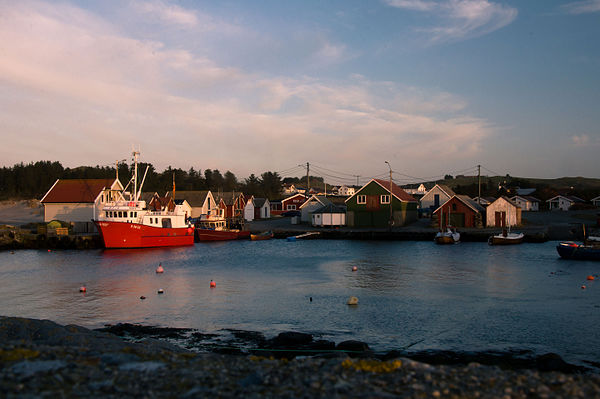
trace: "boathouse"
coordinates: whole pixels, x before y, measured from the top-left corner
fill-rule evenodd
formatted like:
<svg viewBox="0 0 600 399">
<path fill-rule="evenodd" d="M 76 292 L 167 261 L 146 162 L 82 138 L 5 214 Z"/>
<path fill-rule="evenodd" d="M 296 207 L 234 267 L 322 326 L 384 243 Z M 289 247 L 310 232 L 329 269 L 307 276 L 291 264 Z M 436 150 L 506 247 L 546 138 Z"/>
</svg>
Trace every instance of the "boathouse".
<svg viewBox="0 0 600 399">
<path fill-rule="evenodd" d="M 203 215 L 217 215 L 221 213 L 217 203 L 214 198 L 213 194 L 209 191 L 175 191 L 174 200 L 185 199 L 191 208 L 191 218 L 197 218 Z"/>
<path fill-rule="evenodd" d="M 84 233 L 97 231 L 91 219 L 97 219 L 105 203 L 120 200 L 123 187 L 119 180 L 115 179 L 58 179 L 40 201 L 44 207 L 44 221 L 60 220 L 73 223 L 73 231 Z"/>
<path fill-rule="evenodd" d="M 487 207 L 486 212 L 486 227 L 504 227 L 517 226 L 521 224 L 521 220 L 522 208 L 514 201 L 503 195 Z"/>
<path fill-rule="evenodd" d="M 239 192 L 224 192 L 216 194 L 215 199 L 218 206 L 222 211 L 225 217 L 229 219 L 234 219 L 243 217 L 243 212 L 245 204 L 245 198 L 243 193 Z"/>
<path fill-rule="evenodd" d="M 322 195 L 313 195 L 303 203 L 299 208 L 301 212 L 301 222 L 311 222 L 312 218 L 312 213 L 316 210 L 332 203 L 326 196 Z"/>
<path fill-rule="evenodd" d="M 466 195 L 454 195 L 433 212 L 432 216 L 436 223 L 443 228 L 448 225 L 456 227 L 483 227 L 483 220 L 485 213 L 485 209 Z"/>
<path fill-rule="evenodd" d="M 270 203 L 267 198 L 253 198 L 254 206 L 254 219 L 266 219 L 271 217 Z"/>
<path fill-rule="evenodd" d="M 449 186 L 437 184 L 427 192 L 423 196 L 420 200 L 420 208 L 426 211 L 432 212 L 437 209 L 443 204 L 449 200 L 452 196 L 456 195 L 453 190 Z"/>
<path fill-rule="evenodd" d="M 342 207 L 330 203 L 315 210 L 311 214 L 311 224 L 316 227 L 337 226 L 342 226 L 346 225 L 346 210 Z"/>
<path fill-rule="evenodd" d="M 301 205 L 306 201 L 307 197 L 303 194 L 299 193 L 286 198 L 281 201 L 282 207 L 281 205 L 282 210 L 278 213 L 280 214 L 287 211 L 299 210 Z M 272 214 L 276 214 L 273 211 Z"/>
<path fill-rule="evenodd" d="M 246 195 L 245 199 L 245 203 L 243 211 L 243 217 L 245 221 L 253 221 L 255 217 L 255 215 L 254 196 L 250 195 L 252 196 L 247 197 Z"/>
<path fill-rule="evenodd" d="M 377 179 L 372 179 L 345 201 L 347 209 L 346 216 L 346 222 L 348 226 L 359 227 L 390 227 L 390 218 L 393 222 L 393 226 L 403 226 L 417 220 L 417 201 L 410 195 L 394 183 L 391 183 L 391 196 L 390 193 L 390 182 L 385 180 Z M 390 205 L 392 209 L 390 216 Z"/>
</svg>

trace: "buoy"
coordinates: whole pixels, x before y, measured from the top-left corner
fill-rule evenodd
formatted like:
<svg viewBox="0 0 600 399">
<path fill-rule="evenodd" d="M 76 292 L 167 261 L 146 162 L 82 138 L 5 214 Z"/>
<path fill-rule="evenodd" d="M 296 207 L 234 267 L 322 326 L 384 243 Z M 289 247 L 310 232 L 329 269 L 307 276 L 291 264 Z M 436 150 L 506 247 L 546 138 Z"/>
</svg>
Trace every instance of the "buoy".
<svg viewBox="0 0 600 399">
<path fill-rule="evenodd" d="M 81 286 L 79 290 L 81 292 L 86 292 L 87 290 L 85 286 Z"/>
<path fill-rule="evenodd" d="M 163 294 L 164 292 L 164 291 L 161 287 L 158 291 L 158 294 Z"/>
<path fill-rule="evenodd" d="M 311 296 L 309 299 L 311 303 L 313 299 L 313 298 Z"/>
<path fill-rule="evenodd" d="M 583 285 L 582 284 L 581 289 L 586 289 L 586 287 L 587 286 Z"/>
<path fill-rule="evenodd" d="M 143 300 L 147 298 L 145 296 L 141 296 L 140 299 Z"/>
<path fill-rule="evenodd" d="M 596 278 L 592 275 L 588 275 L 587 278 L 587 280 L 593 280 Z"/>
<path fill-rule="evenodd" d="M 352 269 L 352 271 L 357 271 L 358 267 L 357 269 L 357 266 L 353 266 Z"/>
<path fill-rule="evenodd" d="M 164 272 L 164 268 L 163 268 L 161 263 L 159 263 L 159 265 L 156 270 L 156 273 L 162 273 Z"/>
<path fill-rule="evenodd" d="M 51 249 L 48 249 L 47 252 L 51 252 Z"/>
<path fill-rule="evenodd" d="M 354 296 L 352 296 L 348 299 L 347 304 L 350 305 L 357 305 L 358 303 L 358 298 Z"/>
<path fill-rule="evenodd" d="M 216 281 L 215 283 L 212 279 L 210 282 L 210 286 L 211 288 L 215 288 L 216 286 Z"/>
</svg>

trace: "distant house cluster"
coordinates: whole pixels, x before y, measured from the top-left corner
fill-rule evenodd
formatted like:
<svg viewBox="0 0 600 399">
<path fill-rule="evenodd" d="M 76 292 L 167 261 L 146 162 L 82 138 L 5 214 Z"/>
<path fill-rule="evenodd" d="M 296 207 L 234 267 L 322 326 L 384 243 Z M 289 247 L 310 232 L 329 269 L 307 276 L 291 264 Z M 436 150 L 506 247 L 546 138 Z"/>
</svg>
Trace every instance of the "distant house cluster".
<svg viewBox="0 0 600 399">
<path fill-rule="evenodd" d="M 281 216 L 294 216 L 297 223 L 306 223 L 316 226 L 340 226 L 380 228 L 404 226 L 415 221 L 420 217 L 431 217 L 434 223 L 440 226 L 451 225 L 458 227 L 502 227 L 520 225 L 522 220 L 522 212 L 539 212 L 541 201 L 534 196 L 535 189 L 517 190 L 513 196 L 471 198 L 464 195 L 457 195 L 448 185 L 436 184 L 428 189 L 422 184 L 415 188 L 404 189 L 389 180 L 373 179 L 361 187 L 338 186 L 331 189 L 329 193 L 306 189 L 285 183 L 282 188 L 283 198 L 277 199 L 256 197 L 239 192 L 187 191 L 168 192 L 163 195 L 156 193 L 145 193 L 143 197 L 148 207 L 155 210 L 172 210 L 177 206 L 184 210 L 186 217 L 192 219 L 207 215 L 223 216 L 233 224 Z M 96 219 L 105 204 L 122 198 L 123 185 L 116 179 L 85 179 L 57 180 L 42 199 L 45 221 L 58 220 L 72 221 L 75 231 L 88 232 L 96 230 L 91 219 Z M 574 196 L 558 195 L 545 201 L 549 211 L 565 211 L 577 204 L 586 203 L 583 199 Z M 600 207 L 600 195 L 590 201 L 595 206 Z"/>
</svg>

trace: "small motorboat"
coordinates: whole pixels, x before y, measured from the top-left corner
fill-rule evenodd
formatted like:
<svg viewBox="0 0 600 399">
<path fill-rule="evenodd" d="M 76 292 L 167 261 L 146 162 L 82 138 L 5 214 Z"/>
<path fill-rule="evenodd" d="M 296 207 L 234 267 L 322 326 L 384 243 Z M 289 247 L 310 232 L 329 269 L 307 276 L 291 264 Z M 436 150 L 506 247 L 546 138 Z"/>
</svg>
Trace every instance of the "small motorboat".
<svg viewBox="0 0 600 399">
<path fill-rule="evenodd" d="M 557 251 L 560 256 L 565 259 L 584 260 L 593 260 L 600 261 L 600 245 L 595 243 L 584 242 L 583 244 L 578 244 L 575 242 L 569 241 L 564 242 L 560 242 L 557 246 Z"/>
<path fill-rule="evenodd" d="M 460 234 L 455 228 L 451 226 L 447 226 L 446 231 L 441 231 L 436 234 L 434 241 L 438 244 L 454 244 L 460 242 Z"/>
<path fill-rule="evenodd" d="M 252 241 L 265 240 L 267 240 L 273 238 L 274 235 L 272 231 L 267 231 L 257 234 L 251 234 L 250 237 Z"/>
<path fill-rule="evenodd" d="M 506 245 L 521 244 L 524 239 L 524 233 L 512 233 L 504 228 L 501 233 L 489 237 L 488 242 L 489 245 Z"/>
</svg>

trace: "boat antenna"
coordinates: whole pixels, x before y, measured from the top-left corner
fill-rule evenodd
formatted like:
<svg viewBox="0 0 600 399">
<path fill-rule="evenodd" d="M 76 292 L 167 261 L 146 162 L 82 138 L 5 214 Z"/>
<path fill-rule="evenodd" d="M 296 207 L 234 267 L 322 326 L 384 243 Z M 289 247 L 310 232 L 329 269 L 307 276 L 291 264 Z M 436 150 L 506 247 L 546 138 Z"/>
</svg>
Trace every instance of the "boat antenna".
<svg viewBox="0 0 600 399">
<path fill-rule="evenodd" d="M 142 181 L 140 185 L 139 192 L 136 193 L 136 196 L 135 201 L 139 201 L 138 200 L 141 195 L 142 188 L 145 181 L 146 176 L 149 169 L 149 165 L 147 165 Z"/>
</svg>

